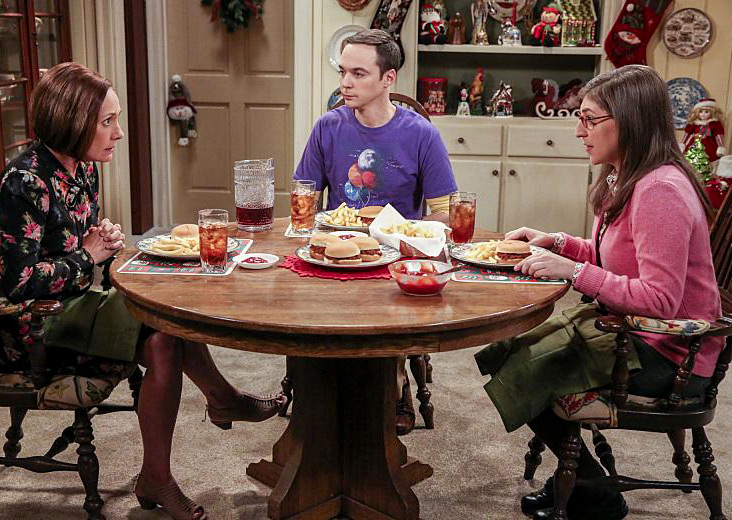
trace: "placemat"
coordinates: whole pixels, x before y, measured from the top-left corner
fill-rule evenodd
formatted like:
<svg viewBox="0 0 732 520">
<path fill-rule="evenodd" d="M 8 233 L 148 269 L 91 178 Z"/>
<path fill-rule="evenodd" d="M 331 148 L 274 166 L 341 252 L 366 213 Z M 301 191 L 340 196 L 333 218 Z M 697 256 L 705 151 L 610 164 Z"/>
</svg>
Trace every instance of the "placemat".
<svg viewBox="0 0 732 520">
<path fill-rule="evenodd" d="M 391 275 L 387 266 L 381 266 L 376 268 L 360 270 L 348 270 L 350 271 L 328 269 L 308 263 L 294 256 L 287 255 L 283 263 L 278 266 L 289 269 L 302 277 L 315 277 L 327 279 L 335 279 L 343 281 L 363 279 L 390 279 Z"/>
<path fill-rule="evenodd" d="M 564 284 L 568 281 L 561 279 L 538 279 L 516 272 L 509 270 L 493 270 L 477 267 L 465 266 L 465 268 L 457 272 L 452 275 L 452 280 L 460 282 L 477 282 L 519 284 Z"/>
<path fill-rule="evenodd" d="M 236 266 L 232 259 L 239 254 L 247 251 L 254 241 L 250 239 L 233 239 L 238 242 L 238 246 L 228 253 L 228 258 L 225 272 L 215 274 L 202 272 L 200 261 L 190 261 L 170 260 L 155 256 L 139 252 L 119 268 L 116 272 L 127 274 L 162 274 L 185 275 L 225 276 L 230 274 Z"/>
</svg>

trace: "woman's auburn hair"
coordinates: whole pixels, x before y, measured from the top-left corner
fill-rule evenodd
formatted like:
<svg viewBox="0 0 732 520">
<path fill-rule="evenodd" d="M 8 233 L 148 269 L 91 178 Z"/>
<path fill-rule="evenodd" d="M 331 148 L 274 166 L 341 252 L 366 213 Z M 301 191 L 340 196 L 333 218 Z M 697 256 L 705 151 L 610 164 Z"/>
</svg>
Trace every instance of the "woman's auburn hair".
<svg viewBox="0 0 732 520">
<path fill-rule="evenodd" d="M 78 63 L 68 62 L 56 65 L 44 73 L 33 93 L 31 105 L 33 128 L 38 139 L 54 151 L 71 157 L 77 160 L 83 160 L 95 136 L 100 109 L 109 89 L 112 87 L 111 82 L 97 73 Z"/>
<path fill-rule="evenodd" d="M 601 172 L 591 191 L 591 201 L 594 214 L 599 215 L 604 210 L 608 224 L 618 218 L 632 195 L 636 183 L 647 174 L 664 165 L 673 165 L 685 173 L 700 198 L 708 222 L 712 221 L 713 215 L 706 193 L 697 176 L 696 172 L 683 156 L 676 139 L 670 102 L 665 83 L 657 72 L 650 67 L 641 65 L 629 65 L 598 75 L 587 83 L 579 93 L 583 98 L 587 96 L 611 115 L 618 129 L 618 149 L 620 160 L 620 172 L 615 172 L 613 166 L 608 164 L 603 165 Z M 612 173 L 617 173 L 616 191 L 612 196 L 606 178 Z"/>
</svg>

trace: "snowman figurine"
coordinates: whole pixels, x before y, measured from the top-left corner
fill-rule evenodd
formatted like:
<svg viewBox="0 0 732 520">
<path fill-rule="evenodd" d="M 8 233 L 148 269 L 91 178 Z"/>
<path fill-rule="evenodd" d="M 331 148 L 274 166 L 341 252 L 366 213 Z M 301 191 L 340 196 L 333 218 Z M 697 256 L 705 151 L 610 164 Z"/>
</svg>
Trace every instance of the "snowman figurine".
<svg viewBox="0 0 732 520">
<path fill-rule="evenodd" d="M 189 138 L 193 138 L 197 137 L 195 118 L 196 108 L 192 105 L 187 87 L 183 84 L 181 76 L 176 74 L 171 77 L 172 82 L 169 88 L 169 94 L 167 108 L 167 114 L 169 118 L 179 129 L 179 138 L 177 142 L 179 146 L 187 146 L 189 143 Z"/>
</svg>

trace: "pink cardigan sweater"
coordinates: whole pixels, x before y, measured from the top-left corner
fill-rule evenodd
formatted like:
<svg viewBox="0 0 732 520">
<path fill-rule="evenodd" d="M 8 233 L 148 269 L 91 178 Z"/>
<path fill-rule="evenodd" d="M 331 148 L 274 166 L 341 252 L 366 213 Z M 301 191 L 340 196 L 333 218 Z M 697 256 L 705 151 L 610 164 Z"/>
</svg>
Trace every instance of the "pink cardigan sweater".
<svg viewBox="0 0 732 520">
<path fill-rule="evenodd" d="M 679 318 L 693 318 L 713 321 L 722 315 L 720 299 L 712 261 L 708 229 L 703 208 L 693 187 L 683 172 L 667 164 L 649 173 L 638 182 L 626 207 L 606 231 L 600 246 L 601 267 L 596 266 L 595 241 L 565 235 L 565 243 L 559 254 L 585 264 L 576 278 L 575 289 L 598 300 L 612 311 L 666 319 Z M 644 340 L 662 355 L 680 365 L 687 351 L 685 338 L 643 332 Z M 697 357 L 693 373 L 703 377 L 711 377 L 723 343 L 723 338 L 706 338 Z M 593 238 L 597 233 L 600 219 L 596 216 L 593 228 Z"/>
</svg>

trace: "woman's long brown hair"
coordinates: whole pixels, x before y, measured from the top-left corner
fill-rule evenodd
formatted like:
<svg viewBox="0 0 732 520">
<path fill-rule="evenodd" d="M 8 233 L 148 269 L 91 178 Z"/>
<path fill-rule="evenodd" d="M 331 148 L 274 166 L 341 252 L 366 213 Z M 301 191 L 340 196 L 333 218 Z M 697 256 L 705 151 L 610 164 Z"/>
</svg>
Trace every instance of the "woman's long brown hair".
<svg viewBox="0 0 732 520">
<path fill-rule="evenodd" d="M 612 222 L 619 216 L 632 195 L 636 183 L 648 173 L 663 165 L 674 165 L 685 173 L 694 187 L 702 203 L 709 224 L 714 216 L 705 191 L 693 168 L 682 155 L 675 136 L 670 101 L 664 81 L 654 69 L 640 65 L 629 65 L 599 75 L 589 81 L 581 91 L 582 97 L 587 96 L 599 105 L 613 117 L 618 130 L 618 148 L 620 160 L 620 171 L 615 172 L 612 165 L 604 164 L 600 175 L 591 190 L 591 203 L 596 216 L 605 210 L 607 222 Z M 610 173 L 617 173 L 616 192 L 611 197 L 606 179 Z"/>
</svg>

